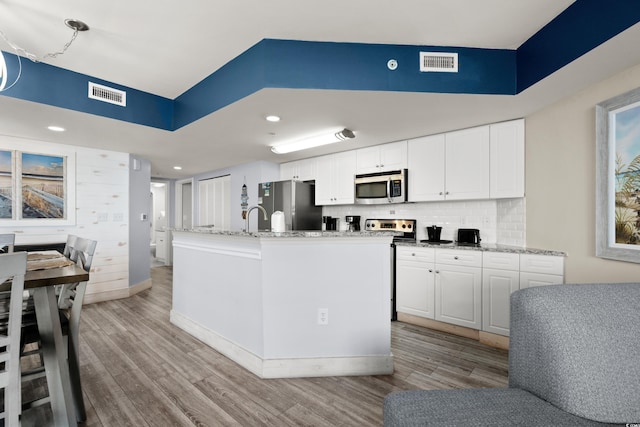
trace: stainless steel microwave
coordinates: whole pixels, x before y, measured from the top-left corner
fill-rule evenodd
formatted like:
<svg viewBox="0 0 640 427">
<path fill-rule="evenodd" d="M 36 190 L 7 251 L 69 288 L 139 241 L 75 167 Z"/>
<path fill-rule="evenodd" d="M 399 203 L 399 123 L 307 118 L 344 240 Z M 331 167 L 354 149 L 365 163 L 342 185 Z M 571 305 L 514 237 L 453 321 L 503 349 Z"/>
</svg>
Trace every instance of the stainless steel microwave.
<svg viewBox="0 0 640 427">
<path fill-rule="evenodd" d="M 377 204 L 400 203 L 407 201 L 407 169 L 391 171 L 363 174 L 359 174 L 355 176 L 355 204 Z"/>
</svg>

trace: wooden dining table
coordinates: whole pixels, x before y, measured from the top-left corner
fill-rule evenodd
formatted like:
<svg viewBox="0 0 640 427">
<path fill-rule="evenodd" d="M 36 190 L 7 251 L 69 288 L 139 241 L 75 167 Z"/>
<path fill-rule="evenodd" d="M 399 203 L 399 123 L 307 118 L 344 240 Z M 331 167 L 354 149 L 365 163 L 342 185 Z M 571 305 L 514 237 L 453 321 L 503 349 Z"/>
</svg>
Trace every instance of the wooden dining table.
<svg viewBox="0 0 640 427">
<path fill-rule="evenodd" d="M 24 281 L 25 289 L 32 291 L 42 350 L 53 417 L 54 426 L 77 426 L 77 409 L 74 403 L 71 385 L 67 355 L 68 350 L 64 340 L 58 310 L 58 304 L 55 285 L 89 281 L 89 273 L 79 266 L 68 260 L 61 254 L 54 251 L 38 252 L 38 254 L 47 254 L 51 256 L 44 260 L 29 253 L 27 263 L 27 270 Z"/>
</svg>

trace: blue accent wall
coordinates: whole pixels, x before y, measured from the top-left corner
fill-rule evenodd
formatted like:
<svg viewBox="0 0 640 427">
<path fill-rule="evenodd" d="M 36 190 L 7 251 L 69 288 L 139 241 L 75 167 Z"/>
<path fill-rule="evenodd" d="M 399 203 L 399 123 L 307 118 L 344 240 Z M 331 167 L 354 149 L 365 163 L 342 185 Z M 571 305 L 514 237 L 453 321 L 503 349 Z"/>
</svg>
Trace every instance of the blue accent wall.
<svg viewBox="0 0 640 427">
<path fill-rule="evenodd" d="M 10 89 L 3 91 L 2 95 L 6 96 L 115 119 L 152 127 L 168 130 L 172 128 L 174 112 L 174 104 L 172 100 L 109 82 L 103 80 L 42 63 L 35 63 L 27 59 L 21 58 L 22 71 L 19 81 Z M 127 106 L 123 107 L 88 98 L 88 85 L 90 81 L 127 92 Z M 13 70 L 19 69 L 17 56 L 3 51 L 8 66 Z M 11 73 L 9 85 L 15 78 Z"/>
<path fill-rule="evenodd" d="M 521 92 L 546 77 L 640 21 L 640 0 L 578 0 L 519 47 L 517 54 L 517 93 Z"/>
<path fill-rule="evenodd" d="M 178 129 L 231 104 L 264 88 L 316 89 L 515 95 L 526 89 L 602 43 L 640 21 L 640 0 L 577 0 L 573 4 L 516 50 L 486 49 L 453 47 L 322 42 L 264 39 L 207 77 L 174 100 L 168 99 L 45 64 L 23 60 L 22 78 L 14 87 L 1 93 L 3 95 L 171 131 Z M 421 51 L 454 52 L 459 54 L 459 73 L 425 73 L 419 71 L 419 55 Z M 86 98 L 88 81 L 127 91 L 127 108 Z M 386 67 L 389 59 L 398 61 L 398 68 L 393 72 Z M 5 57 L 12 70 L 17 56 L 6 53 Z"/>
</svg>

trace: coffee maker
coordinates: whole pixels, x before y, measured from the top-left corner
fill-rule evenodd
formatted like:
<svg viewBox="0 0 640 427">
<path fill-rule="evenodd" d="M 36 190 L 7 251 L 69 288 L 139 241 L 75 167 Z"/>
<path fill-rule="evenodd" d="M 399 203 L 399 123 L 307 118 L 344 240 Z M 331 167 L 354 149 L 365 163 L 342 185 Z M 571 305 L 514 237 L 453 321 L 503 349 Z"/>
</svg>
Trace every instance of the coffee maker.
<svg viewBox="0 0 640 427">
<path fill-rule="evenodd" d="M 345 221 L 348 225 L 348 231 L 360 231 L 360 221 L 361 217 L 359 216 L 345 216 Z"/>
</svg>

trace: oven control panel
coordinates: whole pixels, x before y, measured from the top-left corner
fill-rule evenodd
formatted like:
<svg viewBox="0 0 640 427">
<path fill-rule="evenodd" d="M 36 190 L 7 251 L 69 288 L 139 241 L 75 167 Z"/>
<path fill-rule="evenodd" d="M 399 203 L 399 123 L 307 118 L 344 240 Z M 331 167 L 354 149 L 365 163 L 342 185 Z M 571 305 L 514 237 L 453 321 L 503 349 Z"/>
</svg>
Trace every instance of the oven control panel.
<svg viewBox="0 0 640 427">
<path fill-rule="evenodd" d="M 416 241 L 416 220 L 410 219 L 366 219 L 364 230 L 369 231 L 395 231 L 402 232 L 403 235 L 395 237 L 394 240 L 401 240 Z"/>
</svg>

